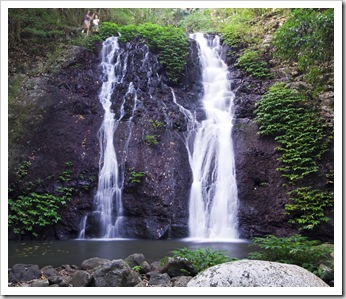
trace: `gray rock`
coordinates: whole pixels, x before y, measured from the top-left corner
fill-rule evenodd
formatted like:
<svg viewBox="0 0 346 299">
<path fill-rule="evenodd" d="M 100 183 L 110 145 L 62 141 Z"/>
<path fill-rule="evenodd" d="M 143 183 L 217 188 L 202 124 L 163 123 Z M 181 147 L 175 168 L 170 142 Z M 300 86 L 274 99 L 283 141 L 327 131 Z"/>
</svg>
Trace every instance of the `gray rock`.
<svg viewBox="0 0 346 299">
<path fill-rule="evenodd" d="M 54 284 L 58 284 L 61 287 L 67 287 L 70 285 L 72 278 L 73 274 L 77 271 L 70 266 L 68 265 L 64 265 L 60 267 L 59 268 L 59 275 L 54 278 L 50 278 L 50 283 Z"/>
<path fill-rule="evenodd" d="M 186 287 L 188 283 L 192 278 L 191 276 L 180 276 L 172 278 L 171 283 L 172 281 L 173 287 Z"/>
<path fill-rule="evenodd" d="M 214 266 L 205 270 L 192 279 L 187 285 L 187 287 L 329 287 L 325 282 L 315 275 L 305 269 L 295 265 L 274 262 L 254 260 L 242 260 L 238 261 L 226 263 Z"/>
<path fill-rule="evenodd" d="M 48 277 L 48 282 L 49 280 L 50 284 L 58 284 L 62 283 L 63 279 L 63 278 L 57 275 L 58 276 L 54 276 Z"/>
<path fill-rule="evenodd" d="M 166 264 L 163 267 L 161 271 L 163 273 L 167 273 L 170 277 L 174 277 L 187 275 L 196 274 L 191 266 L 191 263 L 185 259 L 169 257 Z"/>
<path fill-rule="evenodd" d="M 148 272 L 152 270 L 151 269 L 150 265 L 146 262 L 145 257 L 143 254 L 139 253 L 136 253 L 132 254 L 123 260 L 128 263 L 128 265 L 132 268 L 136 266 L 140 266 L 140 270 L 139 273 L 143 274 Z"/>
<path fill-rule="evenodd" d="M 47 278 L 42 278 L 44 279 L 35 279 L 30 285 L 30 287 L 47 287 L 49 286 L 49 282 Z"/>
<path fill-rule="evenodd" d="M 162 273 L 155 272 L 153 271 L 146 274 L 150 277 L 149 282 L 149 286 L 162 287 L 171 287 L 172 285 L 170 276 L 166 273 L 160 274 Z"/>
<path fill-rule="evenodd" d="M 151 270 L 151 271 L 162 272 L 163 267 L 164 268 L 163 264 L 162 266 L 160 261 L 155 261 L 150 264 Z"/>
<path fill-rule="evenodd" d="M 91 274 L 83 270 L 81 270 L 75 272 L 72 278 L 71 283 L 73 286 L 74 287 L 87 287 L 91 284 L 92 278 Z"/>
<path fill-rule="evenodd" d="M 40 277 L 41 276 L 41 272 L 38 266 L 39 265 L 25 264 L 15 264 L 10 270 L 8 276 L 8 281 L 14 283 L 15 283 L 23 281 L 29 281 Z"/>
<path fill-rule="evenodd" d="M 106 263 L 110 262 L 110 260 L 109 259 L 105 259 L 96 257 L 85 260 L 85 261 L 82 262 L 81 266 L 81 270 L 90 270 L 100 266 Z"/>
<path fill-rule="evenodd" d="M 42 275 L 46 278 L 47 278 L 50 284 L 58 284 L 62 280 L 58 275 L 58 271 L 55 269 L 50 265 L 48 266 L 44 266 L 46 267 L 41 268 Z"/>
<path fill-rule="evenodd" d="M 133 271 L 123 260 L 119 259 L 117 260 L 113 260 L 106 263 L 97 268 L 92 272 L 93 280 L 90 286 L 97 287 L 133 287 L 141 282 L 138 272 Z"/>
</svg>

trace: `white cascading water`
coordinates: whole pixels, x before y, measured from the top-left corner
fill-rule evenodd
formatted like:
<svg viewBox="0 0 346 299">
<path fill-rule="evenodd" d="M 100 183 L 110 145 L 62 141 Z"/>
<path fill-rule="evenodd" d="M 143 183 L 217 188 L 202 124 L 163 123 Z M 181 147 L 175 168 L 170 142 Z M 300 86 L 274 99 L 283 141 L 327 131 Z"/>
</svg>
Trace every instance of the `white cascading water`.
<svg viewBox="0 0 346 299">
<path fill-rule="evenodd" d="M 137 95 L 132 83 L 129 84 L 128 90 L 120 109 L 118 119 L 111 108 L 112 104 L 111 97 L 117 85 L 122 82 L 126 72 L 127 64 L 127 54 L 122 59 L 119 50 L 118 37 L 110 37 L 103 43 L 101 69 L 102 67 L 103 82 L 99 96 L 99 99 L 104 109 L 104 119 L 99 131 L 100 155 L 99 164 L 100 168 L 98 180 L 98 188 L 94 200 L 94 215 L 99 215 L 100 225 L 100 238 L 112 238 L 119 237 L 118 227 L 122 214 L 122 198 L 123 176 L 119 171 L 120 167 L 117 157 L 113 139 L 115 131 L 120 121 L 124 115 L 124 105 L 128 94 L 134 95 L 134 110 L 136 107 Z M 85 228 L 87 220 L 87 215 L 82 221 L 79 238 L 85 238 Z M 131 130 L 131 124 L 128 129 Z M 129 139 L 132 135 L 129 133 Z M 125 147 L 129 144 L 127 141 Z"/>
<path fill-rule="evenodd" d="M 198 42 L 204 90 L 204 95 L 202 101 L 206 115 L 206 119 L 202 121 L 195 132 L 193 148 L 190 153 L 190 163 L 193 175 L 193 182 L 191 188 L 189 214 L 189 229 L 191 238 L 214 239 L 238 239 L 237 220 L 238 201 L 233 144 L 232 139 L 233 113 L 232 109 L 234 96 L 231 90 L 228 70 L 226 65 L 220 57 L 221 46 L 218 35 L 210 42 L 201 32 L 189 36 Z"/>
<path fill-rule="evenodd" d="M 121 79 L 121 71 L 119 71 L 120 63 L 120 57 L 118 56 L 116 61 L 114 61 L 116 52 L 119 48 L 118 39 L 115 37 L 107 39 L 103 45 L 102 52 L 102 60 L 101 65 L 103 72 L 107 79 L 103 84 L 99 95 L 99 99 L 104 109 L 104 119 L 101 127 L 99 131 L 100 151 L 101 155 L 99 161 L 100 169 L 98 181 L 98 188 L 94 199 L 96 207 L 95 211 L 100 213 L 100 235 L 106 238 L 113 237 L 113 203 L 117 204 L 116 211 L 121 210 L 121 189 L 118 184 L 118 163 L 114 146 L 113 138 L 117 122 L 111 108 L 111 97 L 115 86 Z M 124 115 L 120 115 L 120 118 Z"/>
</svg>

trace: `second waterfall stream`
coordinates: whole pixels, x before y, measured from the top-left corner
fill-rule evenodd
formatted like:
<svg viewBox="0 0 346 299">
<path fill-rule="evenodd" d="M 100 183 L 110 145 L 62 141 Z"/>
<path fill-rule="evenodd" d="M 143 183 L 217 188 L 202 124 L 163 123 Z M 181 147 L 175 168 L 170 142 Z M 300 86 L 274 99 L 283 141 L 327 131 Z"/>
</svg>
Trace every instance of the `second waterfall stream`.
<svg viewBox="0 0 346 299">
<path fill-rule="evenodd" d="M 220 57 L 221 47 L 218 35 L 213 39 L 209 39 L 201 33 L 189 35 L 199 44 L 199 54 L 202 71 L 202 77 L 204 89 L 204 95 L 202 101 L 206 117 L 191 134 L 195 134 L 192 148 L 188 148 L 190 163 L 193 175 L 193 182 L 191 188 L 189 214 L 189 229 L 191 238 L 204 239 L 238 239 L 237 226 L 238 196 L 237 191 L 235 163 L 232 138 L 233 116 L 233 103 L 234 95 L 231 90 L 231 86 L 227 66 Z"/>
</svg>

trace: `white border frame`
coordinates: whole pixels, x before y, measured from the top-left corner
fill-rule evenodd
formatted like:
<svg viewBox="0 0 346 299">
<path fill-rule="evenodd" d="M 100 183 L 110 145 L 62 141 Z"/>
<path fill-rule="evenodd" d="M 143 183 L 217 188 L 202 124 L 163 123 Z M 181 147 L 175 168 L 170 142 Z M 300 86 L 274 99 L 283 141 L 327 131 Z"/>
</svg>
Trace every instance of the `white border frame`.
<svg viewBox="0 0 346 299">
<path fill-rule="evenodd" d="M 1 60 L 3 64 L 1 70 L 1 176 L 1 281 L 1 295 L 118 295 L 179 295 L 202 295 L 206 296 L 227 295 L 342 295 L 342 232 L 343 228 L 342 223 L 342 150 L 342 69 L 342 1 L 330 1 L 191 1 L 187 2 L 181 1 L 68 1 L 1 1 Z M 334 98 L 338 100 L 334 102 L 335 156 L 335 194 L 335 252 L 335 283 L 333 288 L 26 288 L 10 288 L 7 283 L 8 273 L 8 255 L 7 210 L 8 170 L 8 8 L 79 8 L 95 6 L 102 8 L 126 8 L 139 7 L 162 8 L 192 7 L 205 8 L 262 8 L 272 7 L 281 8 L 334 8 L 334 39 L 335 43 L 334 78 Z"/>
</svg>

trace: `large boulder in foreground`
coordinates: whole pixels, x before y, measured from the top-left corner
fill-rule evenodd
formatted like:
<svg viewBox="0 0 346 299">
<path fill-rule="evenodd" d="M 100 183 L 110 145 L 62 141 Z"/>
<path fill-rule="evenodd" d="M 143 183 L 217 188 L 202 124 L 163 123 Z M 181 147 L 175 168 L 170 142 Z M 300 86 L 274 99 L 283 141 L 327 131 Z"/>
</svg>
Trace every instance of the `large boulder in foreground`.
<svg viewBox="0 0 346 299">
<path fill-rule="evenodd" d="M 254 260 L 241 260 L 238 261 L 226 263 L 214 266 L 205 270 L 191 280 L 187 285 L 187 287 L 330 287 L 325 282 L 315 275 L 305 269 L 295 265 L 278 263 L 274 262 Z"/>
<path fill-rule="evenodd" d="M 93 280 L 90 285 L 93 287 L 132 287 L 140 283 L 141 281 L 139 274 L 131 269 L 123 260 L 119 259 L 117 260 L 113 260 L 101 265 L 92 272 Z"/>
<path fill-rule="evenodd" d="M 27 264 L 15 264 L 10 270 L 8 274 L 8 281 L 14 283 L 15 283 L 23 281 L 29 281 L 40 277 L 41 276 L 41 272 L 38 266 L 39 265 Z"/>
</svg>

